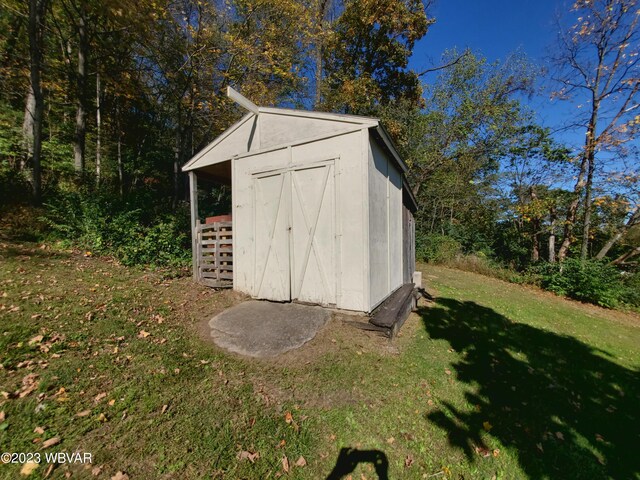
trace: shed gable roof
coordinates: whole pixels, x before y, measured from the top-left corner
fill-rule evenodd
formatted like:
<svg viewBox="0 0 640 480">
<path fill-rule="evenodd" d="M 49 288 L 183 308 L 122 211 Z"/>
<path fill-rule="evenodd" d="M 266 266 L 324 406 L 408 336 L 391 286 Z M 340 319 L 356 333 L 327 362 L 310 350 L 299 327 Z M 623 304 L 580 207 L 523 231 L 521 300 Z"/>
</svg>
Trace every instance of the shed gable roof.
<svg viewBox="0 0 640 480">
<path fill-rule="evenodd" d="M 406 173 L 408 169 L 389 136 L 377 118 L 352 115 L 281 108 L 258 107 L 258 114 L 248 113 L 199 152 L 183 166 L 182 171 L 189 171 L 226 161 L 234 157 L 244 155 L 251 152 L 297 144 L 341 134 L 362 128 L 371 129 L 374 133 L 373 137 L 382 144 L 393 159 L 401 172 Z"/>
</svg>

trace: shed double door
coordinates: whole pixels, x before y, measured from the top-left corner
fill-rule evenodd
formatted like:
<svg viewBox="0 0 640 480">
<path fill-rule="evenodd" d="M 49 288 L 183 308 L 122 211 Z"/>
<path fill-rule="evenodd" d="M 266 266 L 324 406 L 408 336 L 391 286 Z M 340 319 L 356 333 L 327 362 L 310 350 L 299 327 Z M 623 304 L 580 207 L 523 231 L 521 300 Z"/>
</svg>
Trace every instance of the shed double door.
<svg viewBox="0 0 640 480">
<path fill-rule="evenodd" d="M 281 301 L 295 300 L 326 305 L 336 303 L 335 250 L 336 246 L 335 227 L 335 192 L 334 161 L 254 174 L 255 262 L 254 295 L 259 298 Z"/>
</svg>

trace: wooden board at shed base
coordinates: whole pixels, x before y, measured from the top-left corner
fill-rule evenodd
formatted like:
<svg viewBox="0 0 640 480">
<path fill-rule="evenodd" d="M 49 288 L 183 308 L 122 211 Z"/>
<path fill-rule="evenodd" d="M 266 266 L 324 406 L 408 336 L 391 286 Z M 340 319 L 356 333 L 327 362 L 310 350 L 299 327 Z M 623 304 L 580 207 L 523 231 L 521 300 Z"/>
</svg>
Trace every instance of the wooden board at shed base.
<svg viewBox="0 0 640 480">
<path fill-rule="evenodd" d="M 394 337 L 410 313 L 413 307 L 415 299 L 415 289 L 413 283 L 407 283 L 399 288 L 374 311 L 369 321 L 373 325 L 387 329 L 390 337 Z"/>
</svg>

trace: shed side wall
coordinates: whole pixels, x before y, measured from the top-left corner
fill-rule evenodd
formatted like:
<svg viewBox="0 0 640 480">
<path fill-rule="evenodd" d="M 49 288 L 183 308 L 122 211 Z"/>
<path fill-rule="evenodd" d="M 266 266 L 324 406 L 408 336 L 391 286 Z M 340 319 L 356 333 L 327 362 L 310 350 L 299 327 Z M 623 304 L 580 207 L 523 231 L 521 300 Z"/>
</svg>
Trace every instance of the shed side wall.
<svg viewBox="0 0 640 480">
<path fill-rule="evenodd" d="M 371 291 L 369 310 L 373 309 L 403 283 L 403 263 L 402 242 L 403 238 L 402 217 L 402 176 L 387 155 L 372 138 L 369 143 L 369 243 L 370 261 L 369 282 Z"/>
</svg>

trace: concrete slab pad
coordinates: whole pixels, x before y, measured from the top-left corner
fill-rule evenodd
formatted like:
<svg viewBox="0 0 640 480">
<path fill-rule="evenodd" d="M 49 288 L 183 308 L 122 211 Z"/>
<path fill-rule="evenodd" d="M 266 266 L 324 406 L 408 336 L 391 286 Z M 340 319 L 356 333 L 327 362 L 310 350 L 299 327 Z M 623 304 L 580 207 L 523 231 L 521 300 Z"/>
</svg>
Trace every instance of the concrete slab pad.
<svg viewBox="0 0 640 480">
<path fill-rule="evenodd" d="M 254 357 L 273 357 L 293 349 L 300 347 L 312 339 L 320 329 L 324 326 L 331 316 L 331 311 L 320 307 L 303 305 L 291 303 L 279 303 L 251 300 L 232 307 L 219 314 L 210 320 L 211 336 L 218 346 L 238 354 Z"/>
</svg>

